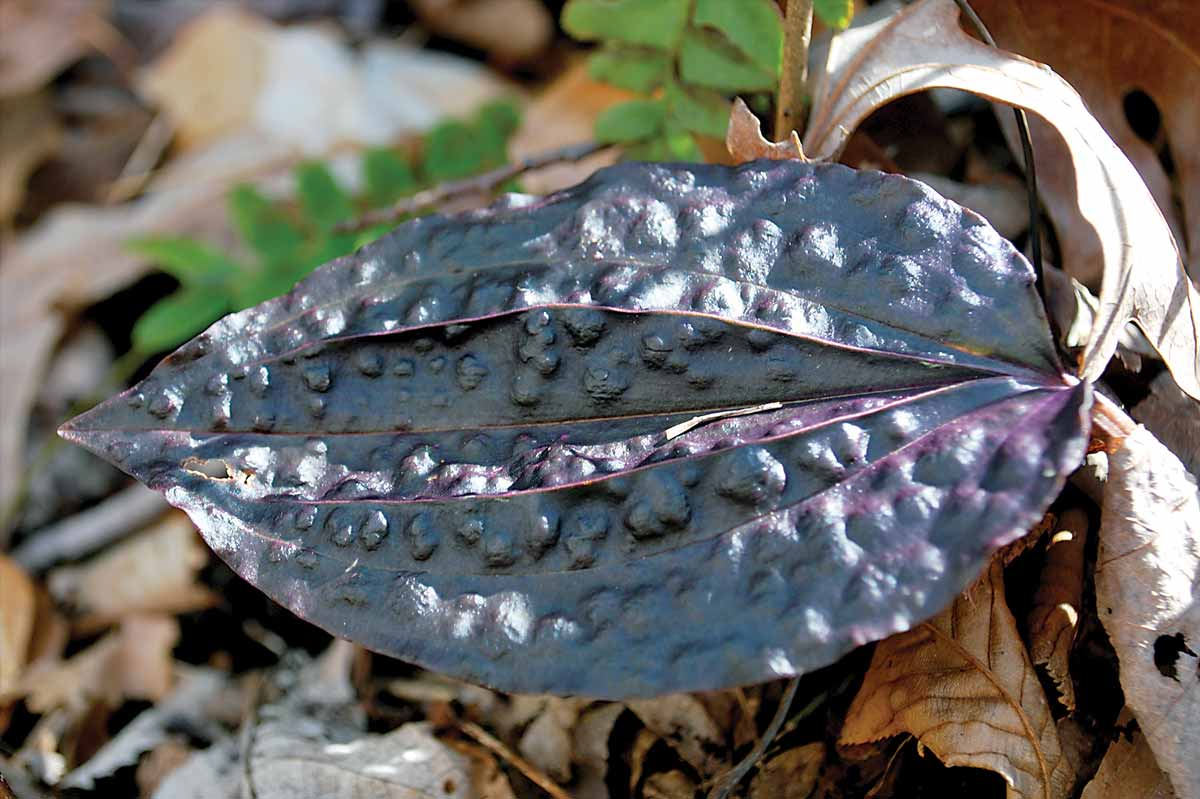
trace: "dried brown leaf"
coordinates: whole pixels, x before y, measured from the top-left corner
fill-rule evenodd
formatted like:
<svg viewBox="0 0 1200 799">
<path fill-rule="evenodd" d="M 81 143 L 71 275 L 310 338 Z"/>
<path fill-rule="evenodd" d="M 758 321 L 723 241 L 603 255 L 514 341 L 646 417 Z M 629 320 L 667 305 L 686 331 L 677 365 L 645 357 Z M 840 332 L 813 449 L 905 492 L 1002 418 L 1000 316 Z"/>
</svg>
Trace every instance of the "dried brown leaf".
<svg viewBox="0 0 1200 799">
<path fill-rule="evenodd" d="M 1167 372 L 1162 372 L 1151 381 L 1148 395 L 1131 409 L 1130 415 L 1149 430 L 1154 436 L 1177 456 L 1192 475 L 1200 479 L 1200 405 L 1185 395 Z"/>
<path fill-rule="evenodd" d="M 703 703 L 691 694 L 672 694 L 657 698 L 629 701 L 626 705 L 654 735 L 663 739 L 687 762 L 703 774 L 715 773 L 718 765 L 711 753 L 722 749 L 723 731 L 712 719 Z"/>
<path fill-rule="evenodd" d="M 798 134 L 793 129 L 788 140 L 777 142 L 768 141 L 761 132 L 761 121 L 753 113 L 741 98 L 734 98 L 726 139 L 726 148 L 736 164 L 761 158 L 775 160 L 797 159 L 806 160 Z"/>
<path fill-rule="evenodd" d="M 1109 460 L 1095 578 L 1098 611 L 1118 656 L 1121 684 L 1127 704 L 1136 716 L 1152 751 L 1181 799 L 1200 798 L 1200 676 L 1200 515 L 1200 488 L 1181 462 L 1148 431 L 1140 425 Z"/>
<path fill-rule="evenodd" d="M 62 134 L 48 94 L 43 92 L 7 97 L 0 96 L 0 118 L 5 122 L 0 127 L 0 226 L 8 226 L 23 202 L 28 178 L 39 164 L 57 151 Z"/>
<path fill-rule="evenodd" d="M 931 750 L 945 765 L 983 768 L 999 773 L 1008 785 L 1008 799 L 1055 799 L 1066 797 L 1074 778 L 1062 754 L 1049 707 L 1005 600 L 1002 563 L 998 557 L 975 585 L 956 599 L 949 609 L 912 630 L 887 639 L 877 646 L 863 684 L 848 711 L 839 742 L 844 745 L 862 744 L 906 733 L 916 736 L 919 746 Z"/>
<path fill-rule="evenodd" d="M 1068 144 L 1075 171 L 1077 205 L 1074 211 L 1095 229 L 1103 251 L 1103 275 L 1098 313 L 1082 357 L 1082 377 L 1094 380 L 1105 370 L 1128 320 L 1134 320 L 1160 354 L 1184 392 L 1200 400 L 1200 296 L 1187 277 L 1170 228 L 1138 172 L 1097 121 L 1071 86 L 1043 65 L 989 47 L 966 35 L 958 26 L 958 10 L 953 0 L 919 0 L 889 17 L 845 31 L 834 38 L 829 49 L 828 70 L 815 84 L 813 108 L 803 146 L 811 159 L 832 159 L 839 153 L 853 130 L 874 110 L 900 96 L 939 87 L 958 89 L 1030 110 L 1052 124 Z"/>
<path fill-rule="evenodd" d="M 1176 795 L 1171 786 L 1170 781 L 1158 766 L 1141 730 L 1137 728 L 1127 736 L 1123 734 L 1110 744 L 1095 775 L 1082 791 L 1081 799 L 1175 799 Z M 1118 723 L 1126 724 L 1132 717 L 1126 710 Z"/>
<path fill-rule="evenodd" d="M 88 52 L 96 42 L 105 38 L 107 24 L 105 20 L 111 0 L 4 0 L 0 5 L 0 96 L 29 92 L 40 88 L 56 76 L 58 72 Z"/>
<path fill-rule="evenodd" d="M 1076 507 L 1065 511 L 1052 529 L 1038 586 L 1027 622 L 1030 644 L 1030 654 L 1034 663 L 1045 666 L 1059 691 L 1061 703 L 1069 710 L 1075 710 L 1074 687 L 1069 668 L 1069 660 L 1082 601 L 1084 556 L 1088 530 L 1086 513 Z"/>
<path fill-rule="evenodd" d="M 26 665 L 34 626 L 36 603 L 33 583 L 23 569 L 5 555 L 0 554 L 0 697 L 6 695 L 14 688 Z"/>
<path fill-rule="evenodd" d="M 807 799 L 815 793 L 819 776 L 826 757 L 826 749 L 824 743 L 814 742 L 785 751 L 762 764 L 750 784 L 749 799 Z"/>
<path fill-rule="evenodd" d="M 208 552 L 192 524 L 183 513 L 171 513 L 162 520 L 129 540 L 108 549 L 85 564 L 57 569 L 50 574 L 48 582 L 52 593 L 60 603 L 71 607 L 82 617 L 76 625 L 85 632 L 101 628 L 131 614 L 146 613 L 179 614 L 215 605 L 216 596 L 197 581 L 199 572 L 208 561 Z"/>
<path fill-rule="evenodd" d="M 1159 0 L 1151 4 L 1134 0 L 1073 0 L 1051 3 L 1026 0 L 978 0 L 972 3 L 1001 47 L 1045 63 L 1070 82 L 1086 102 L 1087 106 L 1140 172 L 1165 215 L 1183 235 L 1181 241 L 1200 242 L 1200 110 L 1195 101 L 1195 85 L 1200 79 L 1200 19 L 1191 0 Z M 1086 281 L 1097 277 L 1102 252 L 1094 230 L 1072 213 L 1077 200 L 1073 170 L 1061 139 L 1039 124 L 1033 130 L 1040 193 L 1059 229 L 1066 271 Z M 1169 148 L 1183 219 L 1178 219 L 1171 181 L 1155 149 L 1161 142 L 1147 143 L 1132 127 L 1125 111 L 1126 98 L 1134 90 L 1147 94 L 1160 112 L 1162 146 Z M 1189 266 L 1193 279 L 1200 279 L 1200 248 L 1193 247 Z"/>
<path fill-rule="evenodd" d="M 526 60 L 541 53 L 553 40 L 555 24 L 544 4 L 536 0 L 411 0 L 410 5 L 423 22 L 434 31 L 444 36 L 483 50 L 503 62 L 517 62 Z"/>
</svg>

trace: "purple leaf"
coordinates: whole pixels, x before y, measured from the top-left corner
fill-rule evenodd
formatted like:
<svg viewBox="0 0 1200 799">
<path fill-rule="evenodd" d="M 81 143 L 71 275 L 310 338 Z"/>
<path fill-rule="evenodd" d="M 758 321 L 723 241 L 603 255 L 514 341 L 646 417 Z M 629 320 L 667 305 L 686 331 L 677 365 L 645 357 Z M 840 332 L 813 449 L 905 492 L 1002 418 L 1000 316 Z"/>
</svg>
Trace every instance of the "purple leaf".
<svg viewBox="0 0 1200 799">
<path fill-rule="evenodd" d="M 1044 510 L 1083 455 L 1091 388 L 1061 373 L 1026 261 L 979 217 L 907 178 L 797 162 L 759 162 L 737 167 L 626 164 L 601 171 L 581 186 L 532 202 L 512 200 L 468 215 L 417 219 L 353 256 L 327 264 L 285 296 L 226 318 L 169 357 L 141 384 L 67 424 L 62 432 L 143 480 L 191 515 L 212 547 L 244 577 L 304 618 L 383 653 L 503 689 L 625 697 L 744 684 L 824 666 L 856 646 L 905 629 L 940 610 L 979 573 L 992 551 L 1022 535 Z"/>
</svg>

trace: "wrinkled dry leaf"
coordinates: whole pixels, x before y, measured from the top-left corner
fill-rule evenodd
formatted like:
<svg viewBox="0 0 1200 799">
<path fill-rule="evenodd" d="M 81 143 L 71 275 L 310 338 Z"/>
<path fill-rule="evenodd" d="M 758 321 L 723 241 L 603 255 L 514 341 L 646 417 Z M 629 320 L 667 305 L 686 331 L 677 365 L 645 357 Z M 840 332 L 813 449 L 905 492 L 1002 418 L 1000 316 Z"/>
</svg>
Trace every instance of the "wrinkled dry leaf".
<svg viewBox="0 0 1200 799">
<path fill-rule="evenodd" d="M 136 764 L 141 755 L 169 741 L 174 730 L 183 729 L 197 731 L 211 723 L 211 708 L 222 701 L 224 694 L 238 694 L 229 684 L 227 676 L 214 670 L 188 670 L 176 688 L 159 703 L 141 713 L 85 763 L 68 774 L 62 784 L 62 788 L 92 789 L 96 780 L 110 776 L 121 768 Z"/>
<path fill-rule="evenodd" d="M 471 799 L 474 793 L 469 759 L 440 743 L 432 734 L 427 723 L 409 723 L 386 735 L 368 735 L 336 743 L 324 737 L 320 726 L 309 728 L 293 719 L 261 724 L 255 732 L 248 771 L 250 788 L 257 799 L 293 799 L 300 796 L 317 796 L 328 799 Z"/>
<path fill-rule="evenodd" d="M 1125 97 L 1134 90 L 1146 93 L 1156 104 L 1175 173 L 1183 219 L 1183 241 L 1200 242 L 1200 106 L 1196 104 L 1195 87 L 1200 79 L 1200 19 L 1191 0 L 1158 0 L 1152 4 L 1135 0 L 1073 0 L 1051 3 L 1028 0 L 978 0 L 972 3 L 1001 47 L 1048 64 L 1080 93 L 1089 109 L 1135 165 L 1169 221 L 1177 216 L 1172 184 L 1154 148 L 1135 133 L 1125 114 Z M 1102 252 L 1094 230 L 1075 217 L 1075 176 L 1062 141 L 1039 123 L 1033 129 L 1040 193 L 1058 227 L 1067 271 L 1085 281 L 1097 278 Z M 1200 279 L 1200 248 L 1193 247 L 1189 266 L 1193 279 Z"/>
<path fill-rule="evenodd" d="M 735 97 L 726 136 L 726 148 L 736 164 L 757 159 L 785 160 L 790 159 L 806 160 L 798 134 L 793 129 L 788 140 L 777 142 L 768 141 L 761 132 L 761 121 L 753 113 L 741 98 Z"/>
<path fill-rule="evenodd" d="M 544 51 L 553 40 L 555 26 L 554 21 L 546 7 L 540 0 L 410 0 L 410 5 L 423 23 L 436 33 L 483 50 L 493 57 L 504 62 L 517 62 L 526 60 Z"/>
<path fill-rule="evenodd" d="M 820 772 L 826 756 L 825 744 L 814 742 L 788 750 L 763 763 L 750 783 L 749 799 L 807 799 L 815 793 Z"/>
<path fill-rule="evenodd" d="M 1176 795 L 1172 789 L 1170 781 L 1158 766 L 1141 730 L 1136 728 L 1132 733 L 1120 735 L 1108 748 L 1095 775 L 1084 788 L 1080 799 L 1175 799 Z M 1126 709 L 1118 720 L 1119 725 L 1126 725 L 1132 717 Z"/>
<path fill-rule="evenodd" d="M 5 555 L 0 553 L 0 696 L 6 695 L 14 688 L 26 665 L 35 620 L 36 602 L 33 583 L 23 569 Z"/>
<path fill-rule="evenodd" d="M 585 61 L 578 61 L 567 69 L 535 97 L 523 111 L 521 124 L 509 143 L 510 159 L 520 160 L 565 146 L 593 140 L 594 121 L 608 107 L 634 96 L 629 92 L 589 78 Z M 615 162 L 617 154 L 611 150 L 596 154 L 576 163 L 562 164 L 539 170 L 521 178 L 523 189 L 534 194 L 545 194 L 578 184 L 597 169 Z"/>
<path fill-rule="evenodd" d="M 1006 782 L 1008 799 L 1065 799 L 1074 778 L 1063 756 L 1049 707 L 1005 599 L 1002 566 L 998 556 L 975 585 L 957 598 L 949 609 L 912 630 L 886 639 L 877 646 L 864 681 L 846 716 L 839 743 L 843 745 L 863 744 L 906 733 L 916 736 L 919 747 L 931 750 L 945 765 L 984 768 L 1000 774 Z"/>
<path fill-rule="evenodd" d="M 1094 380 L 1103 372 L 1129 319 L 1135 320 L 1155 347 L 1184 391 L 1200 400 L 1200 295 L 1188 280 L 1170 229 L 1137 171 L 1092 115 L 1072 87 L 1044 66 L 989 47 L 966 35 L 958 26 L 958 10 L 953 0 L 920 0 L 893 15 L 840 33 L 829 46 L 829 71 L 818 79 L 804 149 L 811 159 L 833 159 L 852 132 L 873 110 L 900 96 L 938 87 L 962 90 L 1030 110 L 1052 123 L 1069 146 L 1076 174 L 1077 214 L 1093 226 L 1105 254 L 1099 312 L 1082 357 L 1082 377 Z"/>
<path fill-rule="evenodd" d="M 665 740 L 681 757 L 701 774 L 714 774 L 722 762 L 715 756 L 723 753 L 723 731 L 712 719 L 703 703 L 691 694 L 672 694 L 656 698 L 629 701 L 625 704 L 654 735 Z"/>
<path fill-rule="evenodd" d="M 16 689 L 33 713 L 45 713 L 58 707 L 81 708 L 93 701 L 104 701 L 114 708 L 125 699 L 159 700 L 169 692 L 173 671 L 172 650 L 179 637 L 179 627 L 175 619 L 164 616 L 128 616 L 116 630 L 59 665 L 29 674 Z"/>
<path fill-rule="evenodd" d="M 1051 531 L 1039 584 L 1027 622 L 1031 657 L 1034 663 L 1046 667 L 1058 690 L 1062 704 L 1071 712 L 1075 709 L 1074 687 L 1069 667 L 1069 660 L 1082 601 L 1084 574 L 1084 556 L 1088 530 L 1086 513 L 1076 507 L 1065 511 Z"/>
<path fill-rule="evenodd" d="M 1184 394 L 1168 373 L 1162 372 L 1150 382 L 1150 394 L 1132 408 L 1130 415 L 1148 429 L 1154 436 L 1177 456 L 1192 475 L 1200 479 L 1200 405 Z"/>
<path fill-rule="evenodd" d="M 110 0 L 3 0 L 0 4 L 0 97 L 37 90 L 54 78 L 59 71 L 88 52 L 94 44 L 106 38 L 106 21 Z"/>
<path fill-rule="evenodd" d="M 0 128 L 0 227 L 8 225 L 22 204 L 28 179 L 38 165 L 57 151 L 62 133 L 48 93 L 40 92 L 0 98 L 0 119 L 4 120 Z"/>
<path fill-rule="evenodd" d="M 688 776 L 678 769 L 674 769 L 669 771 L 656 773 L 646 778 L 642 788 L 642 799 L 692 799 L 696 791 L 696 785 Z"/>
<path fill-rule="evenodd" d="M 134 613 L 180 614 L 212 606 L 218 598 L 197 581 L 199 572 L 208 561 L 208 552 L 192 524 L 183 513 L 172 513 L 131 539 L 109 548 L 83 565 L 59 568 L 49 574 L 48 585 L 58 602 L 71 608 L 82 617 L 77 626 L 86 631 L 94 630 Z"/>
<path fill-rule="evenodd" d="M 189 23 L 170 49 L 146 69 L 140 80 L 142 92 L 170 118 L 182 143 L 192 147 L 243 132 L 276 142 L 293 155 L 324 155 L 337 145 L 387 145 L 402 136 L 421 132 L 446 117 L 468 115 L 482 102 L 514 90 L 477 63 L 451 55 L 416 49 L 381 40 L 369 41 L 359 52 L 331 27 L 282 27 L 238 9 L 219 4 Z"/>
<path fill-rule="evenodd" d="M 1118 657 L 1121 684 L 1128 707 L 1133 711 L 1162 769 L 1168 774 L 1180 799 L 1197 799 L 1200 795 L 1200 688 L 1200 582 L 1200 490 L 1181 462 L 1140 425 L 1110 458 L 1095 575 L 1098 612 Z"/>
</svg>

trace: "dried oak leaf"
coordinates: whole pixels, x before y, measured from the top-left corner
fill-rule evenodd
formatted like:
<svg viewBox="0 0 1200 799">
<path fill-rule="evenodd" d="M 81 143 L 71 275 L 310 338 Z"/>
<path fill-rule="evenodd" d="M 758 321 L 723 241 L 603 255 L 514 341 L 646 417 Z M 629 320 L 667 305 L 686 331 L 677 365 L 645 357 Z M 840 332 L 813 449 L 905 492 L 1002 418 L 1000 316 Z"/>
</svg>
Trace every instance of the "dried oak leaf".
<svg viewBox="0 0 1200 799">
<path fill-rule="evenodd" d="M 1069 660 L 1082 601 L 1084 574 L 1084 554 L 1088 530 L 1086 513 L 1077 507 L 1066 510 L 1052 529 L 1038 586 L 1027 621 L 1030 643 L 1030 654 L 1035 664 L 1045 665 L 1059 692 L 1062 704 L 1071 712 L 1075 709 L 1074 686 L 1069 667 Z"/>
<path fill-rule="evenodd" d="M 734 98 L 726 139 L 726 148 L 736 163 L 740 163 L 761 158 L 773 160 L 795 159 L 806 160 L 798 134 L 793 130 L 788 140 L 777 142 L 768 141 L 761 132 L 761 123 L 741 98 Z"/>
<path fill-rule="evenodd" d="M 1066 799 L 1075 776 L 1061 750 L 1054 719 L 1005 599 L 1002 564 L 997 558 L 977 584 L 955 600 L 950 609 L 913 629 L 879 643 L 864 681 L 847 714 L 839 742 L 843 745 L 863 744 L 906 733 L 916 736 L 919 747 L 931 750 L 945 765 L 981 768 L 999 773 L 1006 782 L 1008 799 Z"/>
<path fill-rule="evenodd" d="M 1095 579 L 1098 611 L 1118 656 L 1121 684 L 1127 704 L 1136 716 L 1150 746 L 1181 799 L 1200 798 L 1200 678 L 1200 519 L 1200 488 L 1178 459 L 1144 428 L 1139 427 L 1109 459 L 1109 475 L 1105 490 Z"/>
<path fill-rule="evenodd" d="M 1048 64 L 1080 93 L 1091 111 L 1140 172 L 1167 219 L 1173 221 L 1182 242 L 1200 242 L 1200 109 L 1195 100 L 1195 87 L 1200 79 L 1200 19 L 1191 0 L 1159 0 L 1151 4 L 1134 0 L 1074 0 L 1050 3 L 1027 0 L 980 0 L 972 3 L 1001 47 Z M 1058 228 L 1064 251 L 1064 269 L 1086 283 L 1096 279 L 1104 255 L 1094 228 L 1077 215 L 1076 181 L 1070 155 L 1052 129 L 1035 120 L 1033 128 L 1039 191 Z M 1144 92 L 1155 104 L 1173 168 L 1182 219 L 1177 218 L 1175 192 L 1154 144 L 1145 140 L 1134 130 L 1126 113 L 1126 101 L 1133 92 Z M 1200 279 L 1200 248 L 1194 247 L 1189 266 L 1193 279 Z"/>
<path fill-rule="evenodd" d="M 341 635 L 443 672 L 510 690 L 626 698 L 746 684 L 826 665 L 856 646 L 903 629 L 945 607 L 997 549 L 1026 533 L 1083 456 L 1090 386 L 1061 373 L 1026 261 L 979 217 L 904 177 L 794 161 L 758 161 L 739 167 L 626 164 L 603 170 L 582 185 L 542 199 L 515 198 L 467 215 L 415 219 L 355 255 L 321 267 L 289 294 L 230 316 L 164 360 L 146 381 L 64 426 L 63 435 L 113 461 L 189 512 L 210 545 L 241 574 L 300 615 Z"/>
<path fill-rule="evenodd" d="M 1100 244 L 1103 268 L 1098 312 L 1082 356 L 1082 376 L 1094 380 L 1105 370 L 1128 320 L 1135 321 L 1164 360 L 1182 390 L 1200 400 L 1200 296 L 1188 278 L 1169 226 L 1141 176 L 1097 121 L 1074 89 L 1045 66 L 988 46 L 968 36 L 958 25 L 958 8 L 953 0 L 920 0 L 880 20 L 843 31 L 831 41 L 827 71 L 817 80 L 804 149 L 811 159 L 831 159 L 837 155 L 855 128 L 873 111 L 900 96 L 939 87 L 962 90 L 1032 111 L 1053 126 L 1068 146 L 1075 173 L 1075 214 L 1093 228 Z"/>
</svg>

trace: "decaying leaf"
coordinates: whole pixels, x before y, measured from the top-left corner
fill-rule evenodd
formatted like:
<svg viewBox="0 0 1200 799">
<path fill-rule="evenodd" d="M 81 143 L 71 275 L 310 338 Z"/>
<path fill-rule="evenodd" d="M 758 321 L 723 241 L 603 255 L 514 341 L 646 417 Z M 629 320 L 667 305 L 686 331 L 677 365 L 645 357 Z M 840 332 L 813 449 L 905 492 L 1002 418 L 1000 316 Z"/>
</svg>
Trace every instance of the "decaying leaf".
<svg viewBox="0 0 1200 799">
<path fill-rule="evenodd" d="M 1135 715 L 1152 751 L 1181 799 L 1200 798 L 1200 676 L 1200 538 L 1200 493 L 1196 482 L 1175 456 L 1140 426 L 1111 457 L 1105 492 L 1095 579 L 1098 611 L 1119 659 L 1121 684 L 1127 704 Z"/>
<path fill-rule="evenodd" d="M 0 226 L 7 226 L 21 206 L 28 177 L 42 161 L 56 152 L 62 133 L 47 92 L 38 92 L 12 97 L 0 97 L 0 116 L 5 122 L 0 128 Z"/>
<path fill-rule="evenodd" d="M 982 0 L 972 3 L 1001 47 L 1048 64 L 1078 91 L 1093 114 L 1138 169 L 1166 217 L 1175 223 L 1179 242 L 1193 242 L 1189 267 L 1193 280 L 1200 277 L 1200 183 L 1200 119 L 1193 89 L 1200 77 L 1200 21 L 1190 0 L 1160 0 L 1151 4 L 1134 0 L 1076 0 L 1048 3 L 1031 0 Z M 1052 130 L 1035 123 L 1033 130 L 1040 193 L 1059 230 L 1066 271 L 1086 282 L 1098 278 L 1103 255 L 1093 228 L 1076 216 L 1075 180 L 1069 154 Z M 1144 93 L 1157 108 L 1164 142 L 1174 170 L 1182 219 L 1177 219 L 1174 190 L 1153 143 L 1148 143 L 1134 130 L 1126 113 L 1126 102 L 1137 92 Z"/>
<path fill-rule="evenodd" d="M 885 18 L 838 34 L 831 43 L 827 71 L 817 82 L 804 148 L 810 159 L 834 158 L 855 128 L 873 111 L 897 97 L 937 87 L 958 89 L 1028 109 L 1052 124 L 1068 145 L 1075 172 L 1075 213 L 1093 227 L 1104 257 L 1099 310 L 1082 358 L 1082 377 L 1095 380 L 1105 368 L 1129 319 L 1134 319 L 1163 358 L 1183 391 L 1200 400 L 1200 295 L 1188 279 L 1171 231 L 1141 176 L 1092 115 L 1072 87 L 1044 66 L 990 47 L 966 35 L 958 26 L 958 10 L 953 0 L 920 0 Z"/>
<path fill-rule="evenodd" d="M 548 199 L 509 201 L 467 215 L 416 219 L 350 258 L 322 267 L 289 294 L 227 318 L 165 360 L 146 381 L 71 422 L 62 432 L 145 481 L 191 515 L 212 547 L 238 571 L 297 613 L 346 637 L 457 676 L 513 690 L 629 697 L 743 684 L 825 665 L 856 646 L 904 628 L 945 606 L 996 549 L 1025 534 L 1083 455 L 1090 388 L 1061 373 L 1025 260 L 978 217 L 906 178 L 830 165 L 759 161 L 742 167 L 621 165 Z M 782 406 L 708 421 L 670 440 L 664 431 L 702 415 L 745 408 L 747 402 Z"/>
<path fill-rule="evenodd" d="M 172 514 L 135 537 L 109 549 L 85 564 L 57 569 L 47 578 L 51 592 L 59 602 L 69 607 L 82 617 L 76 625 L 86 631 L 97 629 L 134 613 L 160 613 L 171 615 L 197 610 L 215 604 L 215 595 L 196 581 L 199 571 L 207 563 L 208 557 L 190 521 L 181 514 Z"/>
<path fill-rule="evenodd" d="M 1085 787 L 1080 799 L 1175 799 L 1176 795 L 1168 778 L 1159 767 L 1141 729 L 1135 729 L 1127 734 L 1123 734 L 1110 744 L 1102 760 L 1098 771 Z M 1132 720 L 1132 715 L 1126 709 L 1118 720 L 1118 725 L 1128 725 Z"/>
<path fill-rule="evenodd" d="M 541 710 L 528 726 L 521 737 L 518 748 L 522 756 L 557 782 L 565 783 L 570 781 L 572 770 L 572 730 L 579 716 L 581 705 L 579 700 L 562 699 L 547 696 L 547 701 Z"/>
<path fill-rule="evenodd" d="M 109 40 L 105 18 L 112 0 L 5 0 L 0 6 L 0 96 L 27 93 L 41 88 L 57 75 L 59 71 L 88 52 L 96 45 Z"/>
<path fill-rule="evenodd" d="M 1148 395 L 1132 408 L 1130 415 L 1149 430 L 1154 436 L 1177 456 L 1192 475 L 1200 480 L 1200 405 L 1184 394 L 1168 373 L 1163 372 L 1156 376 L 1150 383 Z"/>
<path fill-rule="evenodd" d="M 665 740 L 681 757 L 701 774 L 712 774 L 716 772 L 715 766 L 719 761 L 713 754 L 722 751 L 723 732 L 709 715 L 704 705 L 696 697 L 686 694 L 674 694 L 651 699 L 637 700 L 626 703 L 628 707 L 655 737 Z"/>
<path fill-rule="evenodd" d="M 737 164 L 761 158 L 774 160 L 793 159 L 806 160 L 798 134 L 793 130 L 788 141 L 772 142 L 764 137 L 761 131 L 761 121 L 753 113 L 741 98 L 734 98 L 726 139 L 727 150 Z"/>
<path fill-rule="evenodd" d="M 862 744 L 907 733 L 917 737 L 919 747 L 930 749 L 945 765 L 983 768 L 999 773 L 1007 783 L 1009 799 L 1059 799 L 1068 796 L 1074 776 L 1060 749 L 1054 720 L 1005 599 L 1002 564 L 997 558 L 977 584 L 954 601 L 949 610 L 909 631 L 879 643 L 864 681 L 847 714 L 839 742 L 843 745 Z"/>
<path fill-rule="evenodd" d="M 1064 512 L 1051 531 L 1039 584 L 1027 622 L 1030 642 L 1030 654 L 1034 664 L 1045 665 L 1059 692 L 1062 704 L 1069 710 L 1075 710 L 1074 687 L 1069 667 L 1069 660 L 1082 601 L 1084 574 L 1084 555 L 1088 530 L 1086 513 L 1077 507 Z"/>
<path fill-rule="evenodd" d="M 415 0 L 411 4 L 414 11 L 426 25 L 439 34 L 482 49 L 501 61 L 510 62 L 527 60 L 539 54 L 550 45 L 554 37 L 555 23 L 545 5 L 537 0 Z"/>
</svg>

